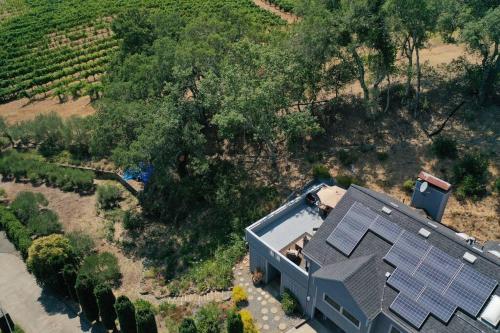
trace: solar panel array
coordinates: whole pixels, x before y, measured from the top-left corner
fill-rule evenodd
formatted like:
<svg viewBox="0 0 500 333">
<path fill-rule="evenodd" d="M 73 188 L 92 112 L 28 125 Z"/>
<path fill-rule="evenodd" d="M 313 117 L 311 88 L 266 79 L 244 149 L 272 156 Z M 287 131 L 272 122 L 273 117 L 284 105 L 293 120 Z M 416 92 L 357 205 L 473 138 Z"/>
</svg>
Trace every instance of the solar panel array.
<svg viewBox="0 0 500 333">
<path fill-rule="evenodd" d="M 396 268 L 386 283 L 400 292 L 389 308 L 419 329 L 430 313 L 445 323 L 449 321 L 458 308 L 476 317 L 497 286 L 497 281 L 486 276 L 456 258 L 451 257 L 446 253 L 415 234 L 409 232 L 356 201 L 351 207 L 328 238 L 327 242 L 347 256 L 351 254 L 369 229 L 393 245 L 384 258 L 388 262 Z"/>
</svg>

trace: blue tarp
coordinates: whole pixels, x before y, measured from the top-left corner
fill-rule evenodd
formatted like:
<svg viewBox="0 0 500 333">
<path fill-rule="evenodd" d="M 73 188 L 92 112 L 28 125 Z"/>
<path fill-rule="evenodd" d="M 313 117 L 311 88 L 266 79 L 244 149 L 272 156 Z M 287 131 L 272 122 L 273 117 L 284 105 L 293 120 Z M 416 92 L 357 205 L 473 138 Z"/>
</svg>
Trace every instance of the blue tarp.
<svg viewBox="0 0 500 333">
<path fill-rule="evenodd" d="M 153 172 L 153 166 L 151 165 L 145 165 L 141 163 L 137 169 L 133 168 L 129 169 L 127 169 L 122 177 L 125 180 L 135 180 L 145 183 L 143 184 L 147 184 L 151 177 Z"/>
</svg>

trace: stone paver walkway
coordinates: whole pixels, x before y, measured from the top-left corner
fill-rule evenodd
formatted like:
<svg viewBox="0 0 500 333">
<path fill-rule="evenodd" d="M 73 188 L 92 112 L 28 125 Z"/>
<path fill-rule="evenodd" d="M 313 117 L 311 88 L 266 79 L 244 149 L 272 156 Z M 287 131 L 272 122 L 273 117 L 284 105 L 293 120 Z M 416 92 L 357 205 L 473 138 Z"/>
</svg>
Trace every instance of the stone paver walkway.
<svg viewBox="0 0 500 333">
<path fill-rule="evenodd" d="M 255 287 L 252 282 L 252 278 L 249 268 L 249 259 L 247 255 L 243 261 L 238 264 L 234 269 L 234 274 L 235 278 L 234 285 L 240 285 L 247 291 L 248 297 L 248 304 L 246 307 L 253 315 L 256 325 L 260 332 L 265 333 L 267 332 L 272 333 L 286 332 L 294 327 L 303 320 L 300 318 L 292 318 L 285 315 L 278 300 L 278 291 L 267 286 L 261 287 Z"/>
</svg>

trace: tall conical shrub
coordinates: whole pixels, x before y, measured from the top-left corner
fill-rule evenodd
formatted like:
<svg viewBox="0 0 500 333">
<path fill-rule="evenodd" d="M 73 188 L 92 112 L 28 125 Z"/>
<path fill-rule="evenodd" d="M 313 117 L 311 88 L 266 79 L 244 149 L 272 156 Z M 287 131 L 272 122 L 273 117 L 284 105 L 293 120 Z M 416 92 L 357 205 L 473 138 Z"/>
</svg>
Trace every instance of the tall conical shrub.
<svg viewBox="0 0 500 333">
<path fill-rule="evenodd" d="M 75 287 L 77 278 L 77 272 L 74 266 L 72 265 L 65 265 L 62 272 L 64 281 L 69 295 L 72 299 L 78 302 L 78 298 L 77 296 Z"/>
<path fill-rule="evenodd" d="M 136 316 L 137 324 L 137 333 L 157 333 L 157 326 L 154 314 L 152 310 L 148 308 L 138 309 Z"/>
<path fill-rule="evenodd" d="M 88 320 L 91 322 L 98 320 L 99 316 L 98 307 L 96 298 L 94 294 L 94 290 L 95 284 L 93 279 L 89 276 L 85 274 L 78 275 L 75 287 L 77 296 L 83 312 Z"/>
<path fill-rule="evenodd" d="M 125 296 L 119 296 L 115 304 L 115 308 L 117 315 L 120 327 L 121 333 L 137 333 L 137 326 L 136 321 L 135 308 L 132 302 Z"/>
<path fill-rule="evenodd" d="M 101 284 L 97 285 L 94 291 L 97 301 L 99 313 L 101 320 L 106 329 L 111 330 L 115 330 L 116 326 L 115 322 L 117 318 L 117 315 L 114 306 L 116 300 L 112 290 L 107 284 Z"/>
</svg>

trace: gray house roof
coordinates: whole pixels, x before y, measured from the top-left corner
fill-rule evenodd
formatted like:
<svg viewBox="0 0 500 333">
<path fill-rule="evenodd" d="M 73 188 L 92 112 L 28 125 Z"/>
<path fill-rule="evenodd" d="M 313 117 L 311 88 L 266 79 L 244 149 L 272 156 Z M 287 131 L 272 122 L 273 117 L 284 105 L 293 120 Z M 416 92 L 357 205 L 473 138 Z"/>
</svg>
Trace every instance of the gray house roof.
<svg viewBox="0 0 500 333">
<path fill-rule="evenodd" d="M 377 263 L 375 255 L 369 255 L 343 261 L 332 265 L 326 265 L 314 273 L 312 277 L 326 280 L 337 281 L 341 282 L 349 292 L 360 308 L 366 314 L 368 318 L 372 319 L 380 313 L 380 301 L 383 290 L 382 286 L 374 285 L 367 289 L 371 284 L 373 277 L 377 272 Z"/>
<path fill-rule="evenodd" d="M 498 332 L 496 330 L 458 310 L 449 322 L 445 324 L 430 315 L 418 331 L 388 308 L 398 293 L 386 284 L 386 272 L 393 272 L 395 268 L 382 259 L 391 247 L 390 243 L 370 231 L 368 231 L 348 258 L 325 241 L 351 206 L 358 202 L 379 213 L 383 206 L 392 208 L 392 213 L 384 217 L 416 235 L 421 228 L 425 228 L 431 232 L 427 241 L 455 258 L 461 258 L 466 251 L 474 254 L 478 258 L 473 266 L 477 270 L 493 279 L 500 280 L 500 262 L 497 257 L 486 252 L 481 252 L 469 245 L 452 230 L 436 222 L 431 221 L 404 204 L 385 194 L 375 192 L 359 186 L 351 186 L 342 199 L 326 219 L 314 236 L 304 248 L 303 253 L 311 260 L 317 263 L 322 271 L 319 275 L 326 278 L 330 272 L 335 280 L 346 281 L 355 277 L 348 289 L 352 291 L 353 296 L 364 312 L 371 318 L 378 317 L 374 322 L 376 328 L 378 318 L 388 317 L 409 332 Z M 494 294 L 500 295 L 499 287 L 495 289 Z M 369 278 L 370 283 L 362 283 Z M 338 272 L 345 269 L 346 273 Z M 367 271 L 372 272 L 366 277 Z"/>
</svg>

